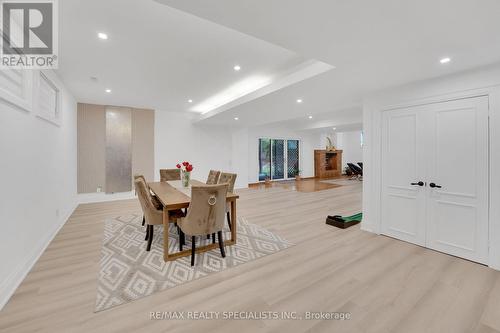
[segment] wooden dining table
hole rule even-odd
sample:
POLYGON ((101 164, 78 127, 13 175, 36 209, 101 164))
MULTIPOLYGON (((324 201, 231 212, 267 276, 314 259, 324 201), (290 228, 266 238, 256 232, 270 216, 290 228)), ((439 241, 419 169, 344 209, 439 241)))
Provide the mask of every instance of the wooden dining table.
MULTIPOLYGON (((175 221, 170 219, 170 212, 181 209, 188 209, 191 201, 191 185, 206 185, 205 183, 195 180, 190 180, 190 186, 186 188, 182 184, 180 180, 175 181, 153 182, 148 184, 151 190, 161 202, 163 206, 163 233, 164 261, 170 261, 191 255, 191 250, 187 250, 171 253, 169 253, 169 223, 174 223, 175 221)), ((223 242, 225 246, 230 246, 236 244, 237 238, 237 226, 236 201, 239 197, 238 194, 227 192, 227 202, 230 206, 231 226, 231 239, 223 242)), ((212 250, 218 247, 218 243, 213 243, 196 248, 196 253, 200 253, 212 250)))

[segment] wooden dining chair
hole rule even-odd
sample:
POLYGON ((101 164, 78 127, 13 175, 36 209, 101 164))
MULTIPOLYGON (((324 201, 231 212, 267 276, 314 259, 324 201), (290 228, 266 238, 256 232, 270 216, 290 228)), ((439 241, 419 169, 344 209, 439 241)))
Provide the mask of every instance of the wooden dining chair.
MULTIPOLYGON (((222 172, 220 176, 218 184, 228 184, 228 193, 233 193, 234 191, 235 182, 237 177, 237 174, 231 173, 226 173, 222 172)), ((232 230, 232 227, 230 213, 230 205, 226 203, 226 214, 229 228, 232 230)))
POLYGON ((212 170, 211 169, 207 178, 206 184, 209 185, 213 185, 218 183, 218 180, 221 173, 220 171, 212 170))
MULTIPOLYGON (((155 206, 153 202, 152 196, 148 188, 146 183, 141 179, 136 179, 134 182, 138 195, 139 201, 143 211, 147 227, 146 231, 147 251, 150 251, 152 243, 154 232, 154 225, 163 225, 163 210, 155 206)), ((169 215, 172 221, 175 222, 184 215, 180 209, 175 211, 171 211, 169 215)))
POLYGON ((181 178, 181 176, 180 169, 160 169, 160 181, 162 182, 169 181, 180 180, 181 178))
POLYGON ((203 236, 217 233, 219 246, 222 258, 225 258, 225 253, 223 239, 224 216, 226 204, 226 200, 228 184, 217 184, 215 185, 210 185, 192 186, 191 191, 191 203, 187 215, 183 218, 178 219, 177 223, 182 233, 191 237, 192 248, 191 249, 191 266, 194 266, 196 249, 196 236, 203 236))

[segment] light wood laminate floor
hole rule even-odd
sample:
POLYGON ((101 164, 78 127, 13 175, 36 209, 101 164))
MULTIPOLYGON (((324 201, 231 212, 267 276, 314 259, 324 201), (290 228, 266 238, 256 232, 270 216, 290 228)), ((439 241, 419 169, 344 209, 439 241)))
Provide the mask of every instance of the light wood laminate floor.
MULTIPOLYGON (((306 178, 299 181, 291 180, 279 181, 275 181, 267 183, 257 183, 249 184, 249 188, 254 189, 267 189, 276 187, 280 187, 286 189, 295 190, 299 192, 314 192, 339 187, 339 185, 329 183, 324 181, 327 179, 306 178)), ((348 179, 347 177, 338 177, 336 178, 332 178, 329 180, 337 180, 344 181, 348 179)))
POLYGON ((136 200, 80 205, 53 241, 7 305, 0 313, 0 332, 275 332, 500 332, 500 274, 486 267, 386 237, 363 232, 357 226, 343 231, 324 224, 326 214, 350 214, 361 210, 361 184, 354 181, 353 185, 309 193, 298 192, 287 188, 251 189, 241 191, 238 213, 253 223, 259 224, 297 244, 292 248, 254 261, 97 314, 93 313, 96 295, 96 283, 104 219, 140 210, 136 200), (319 321, 313 320, 291 321, 183 321, 149 320, 151 311, 343 311, 352 313, 348 321, 319 321))

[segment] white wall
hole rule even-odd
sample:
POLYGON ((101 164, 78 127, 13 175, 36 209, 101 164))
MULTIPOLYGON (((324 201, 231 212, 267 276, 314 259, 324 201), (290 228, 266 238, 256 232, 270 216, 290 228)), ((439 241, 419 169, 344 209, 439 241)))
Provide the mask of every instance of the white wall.
POLYGON ((319 149, 320 135, 312 131, 294 131, 285 127, 273 126, 268 126, 248 128, 232 128, 211 126, 192 122, 194 115, 183 113, 160 111, 155 111, 155 178, 159 180, 159 168, 175 168, 175 164, 187 160, 195 166, 191 178, 205 180, 210 169, 221 170, 238 174, 235 188, 246 188, 248 184, 258 182, 258 139, 263 137, 299 139, 301 143, 301 156, 300 167, 304 177, 314 177, 314 149, 319 149))
POLYGON ((363 149, 361 146, 361 131, 350 131, 348 132, 340 132, 336 134, 337 149, 343 150, 343 170, 347 165, 347 163, 354 163, 363 162, 363 149))
POLYGON ((248 128, 248 150, 247 154, 248 158, 248 183, 255 183, 259 181, 258 141, 261 138, 292 139, 296 139, 300 140, 300 159, 299 168, 301 169, 303 177, 314 177, 314 149, 325 149, 320 144, 321 135, 314 131, 299 131, 291 130, 285 127, 275 126, 261 126, 261 127, 248 128))
POLYGON ((0 99, 0 168, 2 176, 2 191, 0 191, 0 218, 2 230, 0 236, 0 310, 4 305, 54 236, 67 219, 76 206, 77 175, 76 136, 76 101, 54 74, 46 72, 48 76, 59 85, 62 95, 62 120, 60 128, 36 116, 37 110, 27 112, 7 103, 0 99))
POLYGON ((175 168, 177 163, 187 161, 194 165, 194 169, 192 175, 192 179, 206 180, 208 173, 211 169, 231 172, 232 144, 232 136, 231 131, 225 128, 208 126, 192 123, 194 115, 186 113, 162 111, 158 109, 155 113, 155 179, 159 181, 159 169, 166 168, 175 168))
POLYGON ((237 177, 235 185, 235 188, 245 188, 248 186, 249 172, 248 168, 249 162, 249 156, 248 152, 249 146, 248 128, 238 129, 233 131, 232 136, 232 147, 231 166, 232 172, 236 173, 237 177))
POLYGON ((363 206, 364 216, 362 224, 362 229, 376 233, 380 233, 380 162, 381 114, 383 110, 400 107, 430 103, 482 95, 489 95, 490 113, 490 208, 489 214, 490 246, 490 255, 489 266, 500 270, 500 204, 500 171, 500 119, 500 65, 496 64, 488 67, 430 80, 415 83, 380 92, 365 99, 363 116, 364 122, 364 171, 363 194, 363 206))

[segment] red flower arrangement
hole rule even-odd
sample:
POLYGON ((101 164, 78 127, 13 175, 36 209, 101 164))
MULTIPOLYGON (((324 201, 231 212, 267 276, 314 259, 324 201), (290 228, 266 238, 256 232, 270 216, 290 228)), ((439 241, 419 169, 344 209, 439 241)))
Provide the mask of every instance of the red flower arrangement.
POLYGON ((176 167, 182 171, 187 172, 191 172, 193 169, 193 165, 192 165, 188 162, 184 161, 186 162, 182 162, 182 166, 181 164, 177 164, 176 167))

